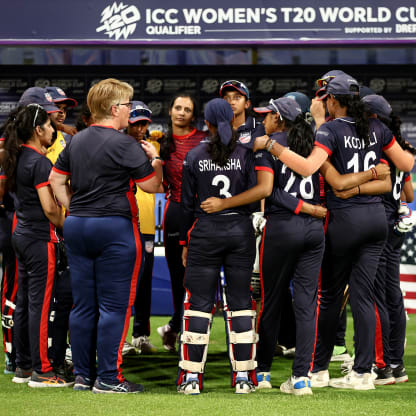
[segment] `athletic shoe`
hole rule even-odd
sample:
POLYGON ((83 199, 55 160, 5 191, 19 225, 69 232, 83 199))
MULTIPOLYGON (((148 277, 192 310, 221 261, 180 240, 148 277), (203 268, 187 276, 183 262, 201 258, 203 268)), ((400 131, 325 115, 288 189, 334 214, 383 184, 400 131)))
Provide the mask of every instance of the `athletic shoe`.
POLYGON ((10 353, 5 353, 5 365, 4 374, 14 374, 16 370, 16 366, 14 362, 10 359, 9 354, 10 353))
POLYGON ((373 379, 370 373, 358 374, 353 369, 350 373, 343 377, 339 378, 330 379, 329 384, 330 387, 347 389, 362 390, 370 390, 375 389, 373 379))
POLYGON ((23 369, 19 367, 17 367, 15 372, 15 376, 13 377, 12 382, 20 384, 29 382, 32 375, 32 369, 23 369))
POLYGON ((345 346, 334 346, 332 356, 331 358, 331 362, 339 362, 349 360, 351 359, 351 357, 347 350, 345 346))
POLYGON ((45 373, 40 373, 33 371, 31 378, 28 383, 28 386, 34 388, 38 388, 55 387, 53 388, 62 387, 66 387, 74 385, 74 381, 70 381, 63 378, 59 377, 52 371, 45 373))
POLYGON ((157 352, 157 348, 152 344, 151 343, 149 339, 146 335, 141 336, 137 337, 132 337, 132 345, 138 350, 139 354, 151 354, 157 352))
POLYGON ((311 387, 316 388, 328 387, 330 378, 329 379, 329 374, 328 370, 324 370, 314 373, 309 373, 310 379, 310 383, 311 387))
POLYGON ((54 369, 55 374, 59 377, 69 382, 71 382, 75 381, 75 377, 73 373, 73 365, 66 362, 64 364, 56 367, 54 369))
POLYGON ((137 353, 135 347, 126 341, 125 341, 123 345, 122 352, 122 356, 132 355, 136 355, 137 353))
POLYGON ((287 394, 302 395, 312 395, 311 383, 309 377, 299 377, 291 376, 286 382, 282 383, 280 387, 280 391, 287 394))
POLYGON ((388 385, 395 384, 395 379, 393 375, 392 368, 391 370, 390 366, 387 366, 383 368, 378 368, 376 367, 371 371, 375 373, 376 377, 373 382, 374 382, 374 385, 388 385))
POLYGON ((245 378, 236 378, 235 383, 235 393, 238 394, 248 394, 255 391, 255 387, 253 383, 247 379, 245 378))
POLYGON ((66 349, 65 356, 65 360, 68 364, 72 364, 72 352, 71 347, 69 344, 66 349))
POLYGON ((406 372, 406 370, 403 365, 401 365, 397 367, 392 369, 392 373, 396 383, 399 383, 408 382, 408 376, 406 372))
POLYGON ((177 333, 172 330, 169 324, 165 325, 157 328, 157 333, 161 336, 162 340, 163 346, 166 350, 170 352, 176 352, 177 333))
POLYGON ((256 376, 258 384, 256 387, 256 390, 267 389, 272 389, 272 385, 270 379, 270 372, 260 372, 256 374, 256 376))
POLYGON ((82 375, 77 375, 75 378, 75 382, 73 388, 73 390, 80 391, 84 391, 91 390, 93 386, 94 382, 90 379, 86 377, 80 376, 82 375))
POLYGON ((116 384, 108 384, 101 381, 97 379, 94 384, 92 391, 94 393, 115 394, 124 393, 131 393, 135 394, 140 393, 144 391, 143 385, 130 382, 126 380, 120 383, 116 384))
POLYGON ((190 379, 188 380, 177 387, 177 392, 182 394, 189 395, 199 395, 200 393, 199 384, 199 380, 197 379, 190 379))

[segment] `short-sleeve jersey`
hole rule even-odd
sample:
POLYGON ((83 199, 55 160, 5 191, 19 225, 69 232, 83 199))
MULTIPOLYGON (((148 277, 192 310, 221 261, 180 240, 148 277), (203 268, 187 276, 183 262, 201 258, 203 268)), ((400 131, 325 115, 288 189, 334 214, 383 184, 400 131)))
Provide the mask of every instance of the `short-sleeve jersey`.
MULTIPOLYGON (((369 119, 369 129, 370 135, 369 146, 366 147, 362 138, 357 137, 354 120, 348 116, 344 118, 338 118, 322 125, 316 133, 316 138, 315 145, 320 147, 328 153, 331 162, 337 171, 341 174, 355 173, 367 170, 379 163, 382 156, 382 152, 390 147, 394 144, 395 139, 390 130, 381 122, 377 119, 373 118, 369 119)), ((358 204, 368 204, 382 201, 380 196, 363 195, 355 196, 346 200, 343 200, 336 197, 331 190, 327 191, 327 204, 329 209, 335 209, 358 204)))
MULTIPOLYGON (((294 172, 284 164, 276 157, 264 150, 255 153, 255 167, 256 171, 263 170, 274 174, 273 192, 271 196, 265 199, 265 214, 281 214, 285 215, 289 212, 298 214, 303 201, 313 204, 320 204, 320 181, 318 172, 308 177, 302 177, 294 172), (277 201, 278 190, 283 191, 279 193, 280 197, 277 201)), ((283 146, 288 147, 287 142, 287 132, 279 132, 270 137, 283 146)))
POLYGON ((169 160, 164 161, 164 185, 168 188, 166 194, 166 198, 174 201, 180 204, 181 198, 182 170, 183 162, 187 153, 196 146, 207 136, 207 132, 198 131, 196 128, 186 135, 181 136, 173 135, 173 138, 175 146, 175 150, 170 155, 169 160))
POLYGON ((138 221, 137 205, 135 198, 135 182, 144 181, 152 177, 155 173, 148 159, 140 145, 135 139, 110 127, 93 125, 73 136, 71 140, 60 154, 58 159, 53 169, 59 173, 70 176, 73 194, 70 202, 69 215, 85 217, 112 216, 123 216, 138 221))
POLYGON ((238 143, 249 149, 252 149, 254 144, 255 138, 261 136, 265 135, 265 129, 263 124, 259 122, 253 117, 249 116, 245 121, 245 123, 237 128, 237 132, 239 135, 238 143))
POLYGON ((51 159, 52 164, 55 164, 61 152, 65 147, 71 136, 65 135, 65 137, 61 131, 57 131, 57 137, 53 144, 49 147, 47 151, 46 156, 50 161, 51 159))
POLYGON ((16 209, 17 225, 14 232, 19 235, 23 235, 29 237, 39 240, 57 242, 58 240, 55 227, 48 219, 45 215, 41 205, 37 190, 41 188, 49 185, 49 176, 52 166, 51 161, 47 158, 35 148, 28 145, 23 144, 21 148, 21 152, 18 158, 16 170, 16 197, 18 202, 16 209))
POLYGON ((201 202, 210 197, 226 198, 234 196, 252 187, 256 184, 256 177, 254 169, 254 163, 253 152, 238 144, 229 157, 226 165, 220 166, 213 162, 209 153, 209 144, 208 139, 187 153, 183 166, 182 199, 181 205, 183 212, 183 218, 181 222, 181 241, 186 240, 186 234, 192 225, 195 218, 209 218, 220 215, 248 215, 255 210, 255 206, 251 205, 240 206, 212 214, 205 213, 200 207, 201 202))

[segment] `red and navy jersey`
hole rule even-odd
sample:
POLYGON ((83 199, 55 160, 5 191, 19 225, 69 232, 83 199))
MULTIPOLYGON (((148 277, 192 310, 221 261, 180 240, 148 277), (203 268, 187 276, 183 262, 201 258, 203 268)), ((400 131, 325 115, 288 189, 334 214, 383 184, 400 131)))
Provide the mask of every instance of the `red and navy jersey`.
POLYGON ((257 204, 253 204, 237 207, 211 214, 207 214, 200 208, 200 204, 209 197, 228 198, 241 193, 252 187, 256 184, 256 176, 254 170, 254 158, 253 152, 238 144, 229 157, 226 165, 221 167, 211 160, 208 150, 209 142, 206 140, 195 148, 188 152, 183 165, 182 200, 181 204, 183 215, 181 226, 180 241, 186 241, 186 235, 196 217, 200 220, 209 220, 215 217, 222 216, 249 215, 257 208, 257 204))
POLYGON ((23 235, 29 237, 39 240, 57 242, 58 240, 55 227, 48 219, 45 215, 41 205, 37 190, 45 186, 49 186, 49 175, 53 164, 46 157, 35 148, 24 144, 21 147, 21 152, 18 158, 16 169, 16 194, 17 204, 16 209, 17 225, 14 231, 15 234, 23 235))
POLYGON ((135 184, 151 178, 155 173, 145 153, 138 142, 134 138, 109 127, 97 125, 93 125, 88 128, 74 135, 70 141, 60 154, 58 159, 53 169, 61 174, 70 175, 71 187, 73 192, 69 209, 70 215, 84 217, 113 216, 123 216, 137 220, 138 212, 135 196, 136 188, 135 184))
POLYGON ((404 172, 397 169, 393 163, 389 161, 390 170, 392 186, 392 190, 390 192, 383 195, 383 202, 385 207, 386 215, 387 220, 388 224, 393 225, 398 219, 399 215, 397 211, 400 206, 401 200, 401 193, 403 189, 405 183, 411 180, 410 174, 408 172, 404 172))
POLYGON ((166 198, 174 201, 180 203, 181 199, 182 169, 183 162, 187 153, 196 146, 207 136, 207 132, 198 131, 195 127, 189 134, 182 136, 173 135, 173 139, 175 144, 175 150, 170 155, 170 159, 165 161, 164 162, 164 185, 168 188, 166 194, 166 198))
POLYGON ((253 117, 249 116, 246 120, 245 123, 237 128, 237 132, 239 136, 238 142, 245 147, 252 149, 254 144, 255 138, 261 136, 265 135, 265 129, 263 124, 259 122, 253 117))
MULTIPOLYGON (((320 181, 318 172, 308 177, 302 177, 294 172, 284 164, 276 157, 264 150, 255 153, 255 171, 263 170, 274 174, 273 193, 265 200, 265 215, 274 214, 282 214, 286 215, 288 211, 292 213, 298 214, 304 201, 315 205, 320 203, 320 181)), ((287 132, 278 132, 270 137, 283 146, 288 147, 287 142, 287 132)))
MULTIPOLYGON (((328 153, 331 162, 337 171, 341 174, 355 173, 367 170, 379 163, 382 156, 382 152, 390 147, 394 144, 395 139, 390 130, 381 122, 377 119, 373 118, 369 119, 370 142, 368 147, 365 147, 363 140, 357 137, 354 120, 348 116, 344 118, 338 118, 322 125, 316 133, 316 138, 315 145, 320 147, 328 153)), ((337 198, 330 189, 328 190, 327 197, 327 204, 329 209, 341 208, 358 204, 367 204, 381 201, 381 196, 360 195, 344 200, 337 198)))

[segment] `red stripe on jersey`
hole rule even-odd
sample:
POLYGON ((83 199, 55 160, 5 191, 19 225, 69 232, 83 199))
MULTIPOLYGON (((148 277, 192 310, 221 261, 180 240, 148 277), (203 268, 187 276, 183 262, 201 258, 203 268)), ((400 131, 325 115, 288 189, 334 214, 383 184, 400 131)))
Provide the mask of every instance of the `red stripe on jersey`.
POLYGON ((47 186, 51 183, 48 181, 46 182, 44 182, 39 184, 35 186, 35 189, 39 189, 43 187, 47 186))
POLYGON ((42 307, 40 324, 39 345, 41 364, 41 370, 43 373, 48 372, 53 370, 52 366, 48 358, 48 335, 49 313, 55 273, 55 245, 51 242, 47 242, 48 258, 48 269, 44 295, 42 307))
POLYGON ((12 233, 13 233, 17 225, 17 219, 16 210, 13 215, 12 226, 12 233))
POLYGON ((152 178, 152 177, 156 175, 156 173, 154 170, 152 173, 145 177, 140 179, 135 179, 134 182, 137 183, 143 182, 147 180, 152 178))
POLYGON ((302 206, 303 206, 304 201, 303 200, 299 200, 299 202, 294 212, 297 216, 298 215, 300 211, 302 206))
POLYGON ((411 176, 410 175, 405 178, 405 182, 407 182, 411 181, 411 176))
POLYGON ((321 148, 327 152, 329 156, 331 156, 333 152, 327 147, 324 145, 316 141, 315 140, 314 145, 321 148))
POLYGON ((196 224, 198 220, 198 217, 194 222, 193 224, 187 233, 188 241, 188 246, 190 242, 190 235, 196 224))
POLYGON ((57 173, 62 175, 69 176, 71 175, 70 172, 66 172, 56 168, 54 165, 52 168, 53 171, 57 172, 57 173))
POLYGON ((274 170, 268 167, 264 166, 255 166, 255 171, 266 171, 271 173, 274 174, 274 170))
POLYGON ((384 147, 381 149, 384 151, 388 149, 393 146, 396 140, 394 136, 393 137, 389 144, 388 144, 384 147))
POLYGON ((386 160, 381 158, 380 161, 380 163, 385 163, 383 164, 389 165, 388 161, 386 160))
POLYGON ((33 150, 39 154, 43 156, 45 155, 43 154, 39 151, 39 150, 32 146, 25 144, 20 145, 23 147, 29 148, 33 150))
POLYGON ((91 124, 90 127, 94 127, 92 126, 98 127, 102 127, 112 129, 114 129, 114 127, 109 125, 91 124))

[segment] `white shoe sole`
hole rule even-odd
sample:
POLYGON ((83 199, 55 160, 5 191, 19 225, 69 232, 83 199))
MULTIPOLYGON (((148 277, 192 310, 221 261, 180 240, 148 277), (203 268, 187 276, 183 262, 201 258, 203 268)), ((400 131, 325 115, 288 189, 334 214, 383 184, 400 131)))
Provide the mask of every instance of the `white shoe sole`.
POLYGON ((352 359, 350 355, 347 353, 343 353, 345 354, 335 355, 337 356, 332 356, 330 361, 333 362, 341 362, 348 361, 352 359))
POLYGON ((16 377, 17 376, 13 377, 12 382, 18 384, 22 384, 27 383, 29 382, 31 377, 26 378, 16 377))

